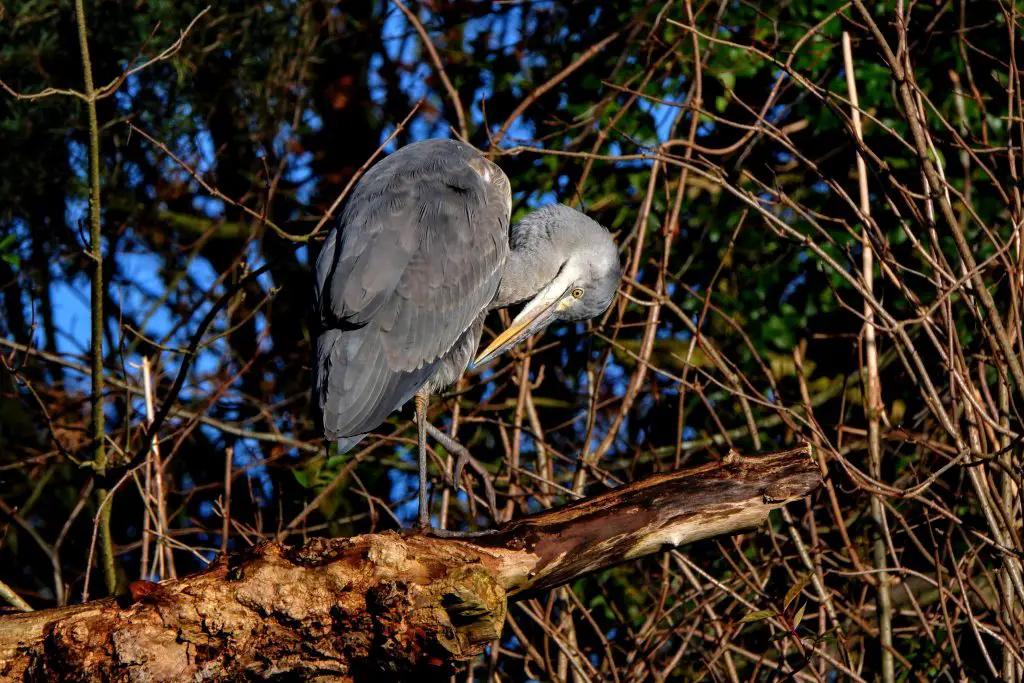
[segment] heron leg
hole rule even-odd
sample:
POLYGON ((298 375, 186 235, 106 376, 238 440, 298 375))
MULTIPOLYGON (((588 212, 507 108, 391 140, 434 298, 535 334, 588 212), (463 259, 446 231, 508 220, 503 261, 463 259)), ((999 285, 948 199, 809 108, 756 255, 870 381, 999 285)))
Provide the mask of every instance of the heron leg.
POLYGON ((429 395, 426 391, 422 390, 415 394, 415 403, 417 424, 418 428, 419 486, 418 494, 419 498, 418 524, 421 529, 430 528, 430 515, 427 491, 427 462, 426 439, 427 426, 426 411, 429 395))
POLYGON ((473 458, 468 449, 453 438, 433 425, 427 424, 426 428, 429 434, 447 450, 451 453, 457 455, 453 475, 453 480, 449 483, 457 492, 461 487, 461 474, 464 467, 467 463, 480 475, 484 485, 486 499, 492 515, 495 519, 500 519, 497 515, 496 494, 491 479, 484 468, 473 458))

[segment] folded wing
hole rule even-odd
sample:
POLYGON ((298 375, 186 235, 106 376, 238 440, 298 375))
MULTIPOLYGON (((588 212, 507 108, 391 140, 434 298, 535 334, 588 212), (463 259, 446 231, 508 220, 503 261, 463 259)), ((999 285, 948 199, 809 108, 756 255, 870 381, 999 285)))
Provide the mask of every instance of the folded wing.
POLYGON ((428 380, 440 361, 493 299, 508 252, 508 215, 507 178, 496 184, 492 172, 501 173, 469 146, 450 140, 434 140, 407 146, 375 165, 358 183, 316 262, 316 305, 321 327, 317 342, 317 362, 314 371, 314 397, 329 439, 361 435, 375 428, 407 400, 428 380))

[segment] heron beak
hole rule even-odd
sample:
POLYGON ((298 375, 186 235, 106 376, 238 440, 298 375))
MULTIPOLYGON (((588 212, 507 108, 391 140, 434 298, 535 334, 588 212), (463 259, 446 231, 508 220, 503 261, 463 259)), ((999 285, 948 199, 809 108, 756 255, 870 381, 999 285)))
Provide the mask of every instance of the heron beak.
POLYGON ((513 346, 523 341, 549 324, 556 313, 568 305, 567 298, 572 298, 563 290, 554 295, 550 292, 543 291, 528 303, 505 331, 500 334, 484 349, 470 365, 469 369, 473 370, 499 356, 513 346))

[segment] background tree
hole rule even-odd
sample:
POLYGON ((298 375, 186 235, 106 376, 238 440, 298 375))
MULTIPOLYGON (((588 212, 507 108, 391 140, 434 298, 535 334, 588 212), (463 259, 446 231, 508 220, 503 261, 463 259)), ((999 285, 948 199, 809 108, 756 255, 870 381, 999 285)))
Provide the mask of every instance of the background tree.
POLYGON ((72 3, 38 0, 7 6, 0 17, 0 349, 0 585, 38 608, 105 592, 95 536, 99 488, 112 488, 111 549, 119 582, 194 572, 222 550, 256 542, 397 528, 414 514, 414 430, 408 413, 396 414, 358 454, 325 454, 309 417, 309 268, 324 233, 321 220, 375 153, 430 136, 461 134, 495 157, 514 183, 515 212, 555 199, 579 206, 614 231, 627 269, 617 306, 593 325, 557 330, 464 382, 435 406, 432 416, 472 449, 499 494, 496 515, 476 496, 436 494, 435 514, 445 528, 482 528, 647 474, 720 458, 729 447, 765 451, 806 439, 815 445, 827 486, 762 532, 617 567, 512 608, 502 638, 466 674, 476 679, 675 680, 830 679, 1019 680, 1024 670, 1021 510, 1024 251, 1018 3, 957 0, 933 3, 573 2, 217 2, 85 3, 93 80, 113 86, 97 103, 102 194, 104 429, 114 475, 99 481, 91 469, 89 346, 88 125, 82 98, 45 89, 82 90, 82 66, 72 3))

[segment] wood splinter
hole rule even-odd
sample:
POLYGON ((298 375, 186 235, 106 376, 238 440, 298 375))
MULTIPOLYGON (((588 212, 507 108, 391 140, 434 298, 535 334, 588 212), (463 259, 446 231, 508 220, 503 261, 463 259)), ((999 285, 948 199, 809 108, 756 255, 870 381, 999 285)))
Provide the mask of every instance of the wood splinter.
POLYGON ((750 458, 733 452, 722 462, 650 477, 584 500, 507 523, 493 532, 460 539, 390 532, 335 539, 313 539, 297 549, 266 541, 216 561, 200 573, 156 585, 146 582, 133 589, 130 605, 111 598, 54 610, 0 616, 0 682, 43 680, 99 681, 104 680, 172 681, 198 679, 266 679, 283 675, 304 680, 364 680, 385 675, 392 681, 453 671, 453 664, 475 656, 502 634, 508 600, 541 593, 606 567, 702 539, 754 528, 765 522, 771 510, 813 491, 820 483, 819 469, 806 446, 750 458))

